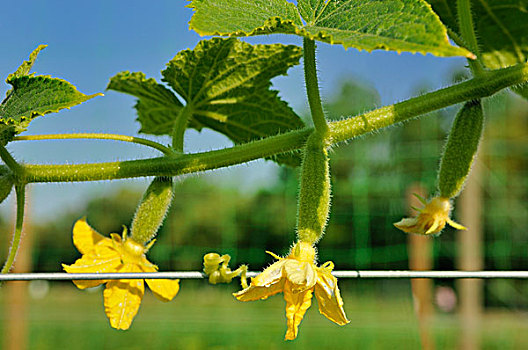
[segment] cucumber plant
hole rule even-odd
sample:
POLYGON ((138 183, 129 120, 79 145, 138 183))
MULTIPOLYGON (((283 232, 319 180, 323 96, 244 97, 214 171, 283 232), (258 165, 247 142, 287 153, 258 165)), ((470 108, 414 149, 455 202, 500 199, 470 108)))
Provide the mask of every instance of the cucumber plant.
MULTIPOLYGON (((460 193, 478 149, 486 113, 480 101, 504 89, 509 89, 528 99, 528 29, 527 0, 426 0, 223 0, 192 0, 186 5, 194 11, 188 28, 208 37, 192 48, 178 52, 162 72, 162 81, 147 77, 141 72, 122 72, 111 78, 107 88, 135 96, 137 117, 141 126, 140 133, 169 136, 173 140, 170 146, 135 136, 103 134, 24 135, 33 119, 88 101, 102 94, 86 95, 64 80, 30 73, 31 68, 44 46, 39 46, 6 81, 12 86, 0 106, 0 156, 4 163, 0 168, 0 200, 16 188, 17 218, 11 248, 1 273, 8 273, 15 259, 21 237, 26 185, 33 183, 111 180, 142 177, 155 177, 139 204, 128 234, 125 226, 122 235, 101 236, 83 218, 74 225, 73 240, 82 256, 73 265, 63 265, 67 272, 148 272, 158 270, 146 257, 173 198, 179 196, 173 184, 175 177, 217 169, 264 158, 283 166, 301 167, 296 238, 287 257, 273 256, 278 260, 247 284, 245 280, 246 265, 234 270, 228 268, 229 256, 211 253, 204 257, 205 270, 212 283, 230 282, 236 275, 242 274, 242 290, 234 295, 241 301, 258 300, 282 292, 286 301, 287 340, 296 339, 299 325, 314 295, 324 316, 341 326, 348 323, 336 279, 332 274, 333 262, 317 265, 316 245, 323 235, 331 208, 330 149, 338 144, 425 115, 429 112, 457 104, 464 104, 453 123, 440 163, 437 192, 429 200, 425 199, 417 217, 404 219, 394 225, 408 233, 438 236, 447 223, 459 229, 465 228, 450 219, 453 198, 460 193), (384 50, 466 58, 472 77, 460 83, 357 115, 344 116, 341 120, 328 122, 321 102, 316 63, 316 45, 320 43, 367 51, 384 50), (116 162, 76 164, 31 164, 19 162, 6 149, 7 143, 21 140, 70 139, 110 139, 152 147, 161 152, 159 157, 116 162), (306 124, 272 87, 271 79, 300 63, 304 65, 306 91, 312 126, 306 124), (233 143, 232 147, 204 152, 184 152, 184 135, 187 129, 211 129, 228 137, 233 143), (276 33, 302 37, 302 46, 277 44, 249 44, 239 38, 276 33)), ((80 289, 105 283, 105 311, 113 328, 128 329, 138 310, 144 290, 143 280, 74 281, 80 289)), ((180 288, 178 281, 146 279, 147 283, 159 299, 169 302, 180 288)))

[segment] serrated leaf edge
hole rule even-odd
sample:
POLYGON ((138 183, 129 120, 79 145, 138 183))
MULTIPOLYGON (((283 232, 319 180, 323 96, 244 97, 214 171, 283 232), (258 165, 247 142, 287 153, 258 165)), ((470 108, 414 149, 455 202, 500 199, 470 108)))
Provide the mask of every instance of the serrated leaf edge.
MULTIPOLYGON (((6 79, 6 81, 8 84, 10 80, 15 77, 28 76, 36 60, 39 53, 49 45, 43 44, 41 44, 35 49, 30 53, 28 60, 26 60, 18 67, 16 71, 8 75, 6 79)), ((32 75, 35 73, 31 74, 32 75)))
MULTIPOLYGON (((28 75, 23 75, 21 76, 13 76, 8 80, 11 81, 15 78, 25 77, 40 78, 47 78, 63 82, 70 85, 77 92, 84 95, 73 104, 68 106, 60 107, 56 109, 51 109, 40 112, 32 111, 29 116, 24 115, 20 116, 20 121, 17 121, 11 118, 6 120, 4 117, 0 116, 0 124, 11 126, 15 126, 18 122, 31 121, 37 117, 52 113, 55 113, 61 110, 66 109, 70 109, 75 106, 93 98, 99 96, 105 96, 101 93, 97 93, 90 95, 86 95, 81 92, 77 90, 76 86, 66 80, 50 76, 51 75, 40 75, 36 76, 28 75)), ((11 88, 10 92, 14 91, 11 88)))
MULTIPOLYGON (((285 34, 293 34, 313 40, 318 40, 333 45, 342 45, 345 49, 354 48, 360 51, 364 51, 371 52, 378 49, 389 51, 394 51, 400 54, 403 52, 418 53, 425 55, 429 53, 436 56, 450 57, 451 56, 461 56, 472 59, 477 58, 474 54, 462 47, 452 46, 449 42, 447 32, 445 26, 429 4, 422 0, 427 5, 438 21, 444 28, 445 43, 449 45, 435 53, 425 50, 397 50, 391 49, 382 44, 371 49, 355 46, 346 46, 345 42, 341 40, 334 40, 333 35, 320 32, 312 34, 305 29, 311 27, 315 28, 318 26, 306 26, 300 27, 295 24, 294 20, 284 20, 278 16, 271 17, 265 21, 263 25, 248 32, 242 30, 228 33, 219 31, 209 32, 201 30, 193 26, 193 17, 189 23, 189 28, 193 30, 202 36, 230 36, 235 37, 252 36, 276 33, 285 34), (290 29, 288 30, 275 30, 280 26, 290 29)), ((425 45, 420 44, 416 44, 404 41, 406 45, 414 45, 422 47, 425 45)), ((195 9, 190 3, 188 7, 195 9)), ((399 39, 389 38, 396 41, 399 39)), ((368 35, 370 34, 360 33, 363 35, 368 35)))
MULTIPOLYGON (((84 95, 82 99, 78 100, 78 102, 74 104, 69 106, 61 107, 54 109, 48 109, 42 112, 32 111, 29 117, 25 115, 20 116, 20 122, 31 121, 37 117, 46 115, 52 113, 56 113, 62 110, 66 109, 70 109, 86 101, 98 96, 104 96, 104 94, 100 93, 89 95, 84 95)), ((17 121, 16 121, 11 118, 7 120, 0 116, 0 124, 11 126, 16 126, 17 121)))
MULTIPOLYGON (((204 46, 208 43, 215 45, 228 40, 236 40, 233 45, 234 46, 238 44, 243 45, 249 45, 254 50, 262 49, 263 47, 274 48, 280 48, 282 51, 291 50, 291 57, 297 58, 294 64, 288 64, 288 67, 283 73, 277 74, 273 77, 282 76, 287 76, 289 68, 299 64, 302 54, 302 48, 296 45, 276 43, 272 44, 249 44, 239 40, 235 39, 233 34, 232 38, 214 38, 202 40, 196 44, 195 48, 182 50, 166 64, 166 68, 162 72, 162 81, 169 84, 175 84, 164 76, 169 69, 180 69, 182 61, 184 64, 188 58, 184 55, 192 55, 196 49, 204 50, 208 49, 204 46)), ((215 99, 219 96, 211 96, 206 99, 201 100, 197 102, 201 95, 201 90, 191 99, 186 95, 182 95, 176 92, 176 94, 183 98, 188 103, 192 104, 194 108, 199 108, 204 105, 219 103, 219 100, 215 99)), ((261 86, 270 89, 272 85, 271 79, 261 86)), ((211 80, 203 86, 203 89, 207 89, 216 78, 211 78, 211 80)), ((247 49, 247 47, 239 46, 234 49, 238 51, 247 49)), ((230 87, 231 90, 237 87, 230 87)), ((179 90, 184 90, 181 86, 179 90)), ((171 86, 173 90, 177 89, 171 86)))

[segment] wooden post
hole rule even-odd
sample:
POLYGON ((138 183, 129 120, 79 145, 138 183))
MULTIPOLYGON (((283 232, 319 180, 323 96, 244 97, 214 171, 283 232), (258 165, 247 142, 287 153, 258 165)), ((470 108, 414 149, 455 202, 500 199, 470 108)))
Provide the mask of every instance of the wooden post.
MULTIPOLYGON (((411 285, 415 310, 419 323, 419 327, 422 349, 431 350, 435 348, 434 341, 431 332, 431 324, 433 313, 432 295, 433 281, 430 279, 411 279, 411 285)), ((408 244, 409 266, 410 270, 415 270, 420 271, 432 269, 432 237, 410 234, 408 236, 408 244)), ((409 208, 414 207, 419 208, 423 206, 413 194, 426 198, 425 188, 418 184, 414 184, 407 189, 407 202, 409 208)), ((412 208, 409 214, 413 216, 417 214, 412 208)))
MULTIPOLYGON (((23 350, 28 349, 28 322, 29 308, 28 285, 28 281, 10 281, 5 283, 4 288, 5 296, 4 303, 5 317, 3 346, 2 349, 9 350, 23 350)), ((26 198, 26 220, 24 221, 22 238, 13 271, 17 273, 31 272, 32 268, 32 235, 28 234, 30 226, 27 221, 28 200, 26 198)))
MULTIPOLYGON (((483 257, 482 253, 483 245, 482 241, 483 237, 481 220, 482 206, 482 190, 479 183, 480 175, 480 167, 476 161, 473 169, 457 204, 458 211, 461 224, 469 229, 466 231, 458 231, 457 236, 458 255, 457 258, 457 268, 460 270, 468 271, 483 270, 483 257)), ((482 312, 482 307, 483 299, 482 295, 483 281, 479 279, 460 279, 457 284, 460 303, 459 308, 459 315, 461 326, 461 338, 460 349, 471 350, 480 348, 480 320, 482 312)))

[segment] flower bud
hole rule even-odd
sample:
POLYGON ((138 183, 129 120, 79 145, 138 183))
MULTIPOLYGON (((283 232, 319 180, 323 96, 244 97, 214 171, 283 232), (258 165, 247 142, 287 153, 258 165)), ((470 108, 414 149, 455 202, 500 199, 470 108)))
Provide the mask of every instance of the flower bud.
POLYGON ((204 272, 208 277, 209 283, 213 284, 222 283, 230 283, 235 276, 240 276, 241 280, 241 284, 244 289, 248 287, 246 276, 247 270, 247 265, 242 265, 237 269, 233 271, 228 267, 229 262, 231 258, 226 254, 221 256, 216 253, 209 253, 204 256, 203 260, 204 272))

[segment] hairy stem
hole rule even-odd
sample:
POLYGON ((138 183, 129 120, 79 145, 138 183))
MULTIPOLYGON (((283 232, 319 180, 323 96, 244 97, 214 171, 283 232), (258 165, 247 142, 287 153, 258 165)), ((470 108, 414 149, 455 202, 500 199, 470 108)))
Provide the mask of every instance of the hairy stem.
POLYGON ((471 11, 471 5, 470 0, 457 0, 457 10, 459 26, 462 39, 466 44, 467 48, 477 56, 477 60, 473 60, 467 59, 471 70, 475 76, 481 75, 484 71, 481 61, 480 52, 475 34, 473 21, 471 11))
POLYGON ((38 135, 16 136, 14 137, 13 141, 24 141, 47 140, 81 139, 100 139, 121 141, 134 143, 143 145, 151 147, 160 151, 167 155, 174 153, 171 149, 157 142, 142 138, 124 135, 111 134, 97 133, 73 133, 71 134, 56 134, 38 135))
POLYGON ((184 136, 187 126, 188 121, 192 114, 192 108, 188 105, 181 109, 179 114, 176 119, 172 134, 172 146, 174 150, 178 152, 183 153, 184 140, 184 136))
POLYGON ((15 160, 7 150, 5 147, 0 145, 0 157, 4 162, 9 169, 16 175, 22 174, 23 170, 23 169, 21 165, 15 160))
POLYGON ((15 229, 12 242, 9 251, 8 256, 4 265, 0 273, 4 274, 9 272, 12 267, 16 257, 20 244, 23 224, 25 204, 25 185, 18 185, 14 187, 16 191, 17 211, 15 229))
POLYGON ((315 41, 304 37, 303 41, 304 63, 305 80, 308 99, 312 118, 316 131, 322 135, 325 135, 328 130, 328 127, 323 110, 320 95, 317 76, 315 54, 315 41))
POLYGON ((298 149, 302 147, 308 136, 312 133, 314 129, 303 129, 253 142, 224 149, 206 152, 129 161, 68 165, 25 165, 26 176, 23 181, 32 182, 57 182, 80 181, 93 181, 119 179, 150 176, 174 176, 205 171, 243 163, 253 160, 298 149))
POLYGON ((417 116, 459 103, 488 97, 505 88, 528 82, 528 64, 520 64, 511 67, 485 72, 481 75, 456 85, 442 89, 395 104, 377 109, 368 113, 336 122, 330 123, 330 134, 333 138, 332 143, 340 142, 386 127, 411 119, 417 116))
MULTIPOLYGON (((24 182, 47 182, 92 181, 118 179, 149 176, 173 176, 215 169, 247 162, 253 160, 299 149, 303 147, 312 130, 307 128, 224 149, 207 152, 131 161, 70 165, 24 165, 24 182)), ((372 111, 361 115, 330 123, 328 137, 329 141, 335 144, 386 127, 405 121, 426 113, 466 101, 488 97, 505 88, 528 82, 528 63, 518 65, 487 72, 482 75, 462 83, 372 111)))

